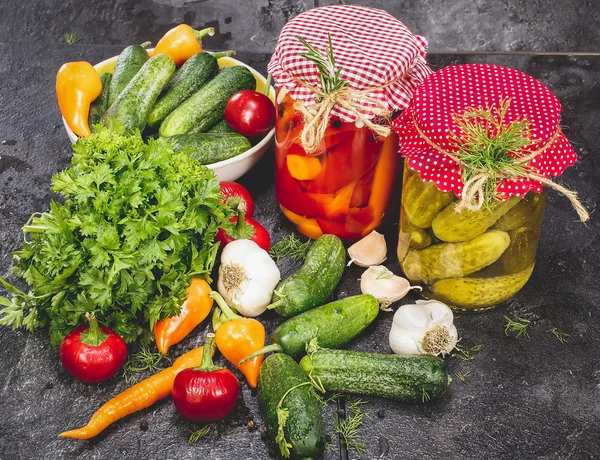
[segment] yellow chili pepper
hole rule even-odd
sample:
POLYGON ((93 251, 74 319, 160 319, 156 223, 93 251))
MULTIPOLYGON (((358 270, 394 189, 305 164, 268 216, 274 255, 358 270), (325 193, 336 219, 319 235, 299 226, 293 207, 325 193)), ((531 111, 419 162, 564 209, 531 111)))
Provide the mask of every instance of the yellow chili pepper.
POLYGON ((86 137, 90 135, 90 128, 88 122, 89 109, 92 102, 100 95, 102 88, 102 84, 99 75, 91 64, 87 62, 70 62, 63 65, 58 71, 56 81, 56 90, 59 107, 62 114, 68 125, 74 133, 81 137, 86 137))

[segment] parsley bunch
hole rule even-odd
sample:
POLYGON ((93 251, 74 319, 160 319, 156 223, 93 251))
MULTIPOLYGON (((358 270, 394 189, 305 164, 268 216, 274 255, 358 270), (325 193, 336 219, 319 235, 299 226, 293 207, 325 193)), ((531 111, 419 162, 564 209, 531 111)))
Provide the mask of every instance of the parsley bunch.
POLYGON ((25 239, 22 249, 14 253, 14 266, 11 273, 23 279, 31 288, 30 293, 24 293, 0 278, 4 287, 12 293, 12 300, 0 296, 1 313, 0 324, 16 327, 25 326, 29 331, 48 325, 52 343, 57 345, 70 330, 84 323, 86 312, 94 312, 100 323, 113 329, 129 343, 141 338, 147 339, 158 319, 178 314, 192 275, 209 275, 214 263, 217 249, 214 239, 219 226, 231 216, 231 210, 221 203, 219 184, 213 172, 184 153, 173 153, 173 148, 161 140, 151 140, 146 145, 138 133, 126 133, 123 127, 112 125, 76 142, 71 168, 54 175, 51 188, 65 199, 63 203, 51 202, 49 212, 34 215, 24 227, 25 239))

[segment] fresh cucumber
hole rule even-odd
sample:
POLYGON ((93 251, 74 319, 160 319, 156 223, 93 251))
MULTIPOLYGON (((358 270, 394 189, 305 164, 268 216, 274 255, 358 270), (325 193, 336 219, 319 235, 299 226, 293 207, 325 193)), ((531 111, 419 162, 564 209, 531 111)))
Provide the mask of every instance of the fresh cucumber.
POLYGON ((341 241, 336 235, 326 234, 317 239, 307 254, 304 265, 295 273, 285 280, 279 283, 274 292, 273 303, 267 308, 274 309, 281 316, 288 318, 323 304, 339 283, 346 264, 346 251, 341 241))
POLYGON ((256 80, 252 73, 244 66, 225 67, 210 81, 167 116, 160 126, 159 133, 161 137, 168 137, 189 132, 206 132, 223 118, 225 106, 232 95, 241 90, 248 89, 256 89, 256 80))
POLYGON ((290 452, 291 458, 296 459, 316 460, 321 457, 325 446, 325 431, 320 403, 306 374, 292 358, 284 354, 273 354, 265 359, 260 368, 258 383, 259 405, 270 434, 272 438, 277 440, 281 453, 285 457, 285 443, 291 444, 290 452), (284 440, 278 438, 279 424, 278 412, 288 411, 288 416, 283 428, 284 440))
POLYGON ((378 354, 344 350, 334 350, 320 348, 301 359, 300 365, 308 375, 321 383, 326 390, 384 397, 407 402, 424 402, 442 395, 446 390, 449 382, 447 366, 441 358, 429 355, 421 355, 407 356, 391 354, 378 354))
POLYGON ((208 132, 211 133, 221 133, 219 132, 236 133, 235 129, 230 126, 227 122, 227 121, 223 119, 211 128, 208 132))
POLYGON ((146 125, 149 113, 161 92, 167 85, 175 72, 175 63, 170 57, 164 54, 158 54, 147 61, 101 118, 101 122, 105 124, 110 119, 115 119, 124 124, 127 129, 136 129, 143 130, 146 125))
POLYGON ((306 345, 315 339, 319 345, 328 348, 338 348, 355 337, 374 321, 380 309, 380 305, 376 298, 370 295, 363 294, 338 300, 302 313, 285 321, 276 328, 272 336, 273 344, 267 346, 244 359, 246 361, 262 354, 272 351, 282 352, 296 358, 305 353, 306 345))
POLYGON ((185 150, 191 157, 206 165, 222 161, 236 156, 246 151, 252 147, 248 139, 242 135, 237 133, 222 133, 207 133, 185 134, 177 135, 167 138, 176 151, 185 150))
POLYGON ((100 95, 91 103, 88 118, 90 128, 91 127, 96 124, 99 123, 100 119, 109 106, 108 100, 109 102, 110 83, 112 78, 112 74, 108 73, 102 73, 100 76, 100 80, 102 85, 102 89, 100 95))
POLYGON ((212 78, 217 74, 219 68, 217 60, 221 57, 234 54, 233 50, 213 54, 204 52, 198 53, 188 59, 177 72, 165 90, 163 94, 158 100, 150 113, 148 120, 148 126, 155 128, 159 126, 170 113, 182 103, 195 93, 212 78))
POLYGON ((108 105, 112 105, 117 98, 150 57, 145 49, 149 42, 141 45, 131 45, 124 49, 118 57, 114 67, 112 80, 111 80, 109 92, 108 105))

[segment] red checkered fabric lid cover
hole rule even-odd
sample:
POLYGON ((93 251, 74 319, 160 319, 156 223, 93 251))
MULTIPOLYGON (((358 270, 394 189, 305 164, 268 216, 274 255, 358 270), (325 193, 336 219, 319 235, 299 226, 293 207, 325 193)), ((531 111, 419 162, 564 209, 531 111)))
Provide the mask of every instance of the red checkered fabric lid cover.
MULTIPOLYGON (((480 64, 470 64, 447 67, 430 75, 418 89, 409 108, 392 123, 399 136, 400 151, 408 160, 409 167, 419 173, 424 182, 434 182, 441 191, 452 191, 461 199, 464 185, 461 168, 454 160, 431 146, 430 141, 445 151, 453 153, 459 149, 451 141, 450 133, 461 134, 452 116, 473 107, 498 106, 500 100, 510 98, 510 105, 503 124, 508 124, 520 117, 526 117, 530 122, 530 136, 537 141, 522 150, 529 153, 545 149, 527 164, 538 175, 547 178, 561 175, 564 170, 576 162, 578 157, 559 127, 561 108, 560 102, 544 85, 532 77, 516 70, 501 66, 480 64), (426 141, 422 134, 426 136, 430 142, 426 141)), ((496 187, 501 200, 513 195, 523 196, 530 190, 540 193, 544 184, 527 178, 505 179, 496 187)))
MULTIPOLYGON (((417 87, 431 71, 426 64, 425 53, 427 42, 423 37, 413 35, 404 24, 386 12, 377 9, 348 5, 337 5, 312 9, 297 16, 285 25, 281 32, 277 46, 268 66, 277 86, 286 88, 294 100, 310 105, 315 102, 315 93, 303 86, 298 80, 320 89, 320 77, 315 64, 299 54, 308 50, 298 41, 298 35, 325 54, 328 43, 328 32, 331 36, 336 66, 342 68, 341 77, 348 82, 351 89, 360 90, 381 87, 393 81, 387 86, 373 90, 367 95, 384 103, 389 111, 404 109, 408 106, 417 87)), ((346 122, 354 121, 357 116, 337 105, 330 114, 346 122)), ((373 102, 359 100, 359 107, 374 106, 373 102)), ((372 114, 360 112, 368 119, 373 118, 372 114)))

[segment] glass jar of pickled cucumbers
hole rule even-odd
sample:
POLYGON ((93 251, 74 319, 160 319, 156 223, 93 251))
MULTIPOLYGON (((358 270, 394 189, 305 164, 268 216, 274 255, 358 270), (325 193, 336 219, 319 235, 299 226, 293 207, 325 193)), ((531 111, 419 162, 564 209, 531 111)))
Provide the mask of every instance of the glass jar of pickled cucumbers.
POLYGON ((423 296, 444 302, 459 311, 481 311, 489 309, 512 298, 527 282, 533 271, 547 192, 537 193, 530 191, 523 198, 514 196, 504 201, 496 201, 487 208, 477 211, 463 210, 459 213, 455 212, 456 196, 451 192, 441 192, 433 182, 423 182, 418 173, 413 172, 405 162, 404 171, 399 230, 398 257, 404 272, 411 282, 420 284, 424 287, 423 296))
POLYGON ((283 213, 296 227, 299 232, 311 238, 317 238, 324 233, 334 234, 344 239, 355 240, 369 233, 380 225, 387 207, 397 169, 397 139, 393 131, 383 140, 365 126, 357 127, 355 122, 343 122, 334 118, 330 118, 321 147, 309 155, 302 147, 300 135, 304 126, 302 115, 294 109, 294 100, 283 90, 278 90, 278 112, 276 126, 276 196, 283 213))

